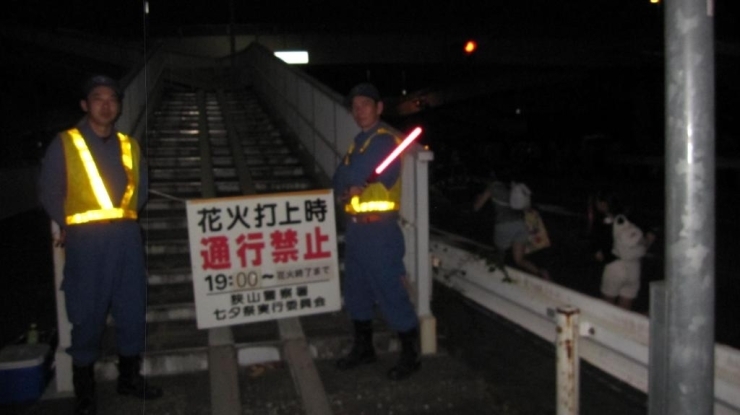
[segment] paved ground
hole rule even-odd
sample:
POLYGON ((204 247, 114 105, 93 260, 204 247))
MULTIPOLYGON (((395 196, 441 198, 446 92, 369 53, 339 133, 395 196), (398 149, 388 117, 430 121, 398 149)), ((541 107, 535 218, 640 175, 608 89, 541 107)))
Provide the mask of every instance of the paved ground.
MULTIPOLYGON (((395 354, 383 354, 377 363, 346 372, 336 370, 332 360, 319 360, 316 364, 335 415, 386 414, 462 414, 547 415, 555 413, 555 359, 553 346, 471 304, 455 293, 441 286, 435 286, 434 313, 437 317, 441 352, 437 355, 424 358, 422 370, 406 381, 394 382, 385 380, 385 371, 394 364, 395 354)), ((127 397, 120 397, 115 392, 115 382, 100 382, 98 386, 100 408, 105 415, 205 415, 210 413, 210 391, 207 373, 153 378, 153 382, 165 388, 165 398, 152 402, 143 402, 127 397)), ((239 368, 242 414, 259 415, 300 415, 304 413, 292 382, 290 371, 282 362, 239 368)), ((646 396, 612 380, 596 369, 582 364, 581 413, 605 415, 646 415, 646 396)), ((69 399, 40 400, 30 404, 0 407, 0 413, 16 415, 46 415, 72 413, 73 400, 69 399)))
MULTIPOLYGON (((362 367, 349 373, 336 370, 332 361, 318 361, 317 365, 334 414, 338 415, 387 414, 518 414, 510 404, 497 397, 493 386, 486 382, 482 374, 475 372, 458 359, 443 354, 423 359, 423 372, 404 382, 394 382, 385 380, 385 372, 395 362, 395 355, 382 355, 376 364, 362 367)), ((165 398, 151 402, 143 402, 127 397, 120 397, 115 392, 115 382, 101 382, 98 386, 98 401, 103 414, 112 415, 144 414, 151 415, 210 415, 210 403, 207 373, 155 378, 156 383, 165 388, 165 398)), ((242 413, 253 415, 299 415, 304 413, 292 382, 290 371, 284 364, 279 362, 240 368, 239 372, 241 389, 242 413)), ((0 413, 23 415, 46 415, 72 413, 73 399, 41 400, 30 405, 0 408, 0 413)))

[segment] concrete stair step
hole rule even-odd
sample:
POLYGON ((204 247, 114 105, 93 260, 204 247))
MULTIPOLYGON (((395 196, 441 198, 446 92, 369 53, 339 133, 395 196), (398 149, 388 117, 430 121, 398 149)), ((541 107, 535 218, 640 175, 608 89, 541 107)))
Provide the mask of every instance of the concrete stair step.
POLYGON ((184 147, 156 147, 149 144, 146 156, 149 160, 150 158, 165 157, 200 157, 200 151, 198 148, 184 147))
MULTIPOLYGON (((150 180, 163 181, 199 180, 201 176, 201 170, 199 167, 195 168, 171 167, 157 167, 150 170, 150 180)), ((230 179, 236 177, 236 170, 232 167, 222 166, 213 168, 214 177, 217 179, 230 179)))
POLYGON ((179 120, 182 121, 186 121, 192 118, 197 119, 198 115, 195 99, 191 101, 184 101, 172 104, 168 103, 154 112, 155 119, 165 119, 175 121, 179 120))
POLYGON ((199 144, 199 137, 196 135, 187 134, 189 135, 178 136, 174 136, 170 135, 166 136, 160 136, 155 138, 150 142, 156 142, 156 147, 187 147, 198 148, 199 144))
POLYGON ((187 240, 175 239, 169 240, 163 239, 161 240, 153 241, 147 240, 145 247, 146 254, 151 257, 162 255, 174 255, 183 253, 187 254, 189 251, 189 245, 187 240))
POLYGON ((230 146, 213 146, 212 145, 211 150, 212 157, 231 157, 232 155, 230 146))
POLYGON ((171 270, 191 269, 190 256, 188 253, 174 253, 170 254, 147 255, 147 267, 150 273, 168 272, 171 270))
MULTIPOLYGON (((165 376, 208 371, 208 355, 209 349, 206 345, 201 347, 185 348, 173 350, 151 351, 144 354, 142 364, 142 373, 148 376, 165 376)), ((248 366, 263 363, 281 361, 281 341, 273 340, 268 342, 240 344, 235 345, 235 351, 237 355, 237 361, 240 366, 248 366)), ((95 369, 96 380, 116 380, 118 376, 117 364, 118 360, 118 355, 106 355, 96 362, 95 369)))
POLYGON ((202 183, 197 179, 191 179, 186 181, 182 180, 178 181, 152 181, 150 184, 150 188, 159 191, 166 191, 175 192, 179 189, 185 189, 189 192, 201 191, 202 183))
POLYGON ((167 112, 155 112, 154 122, 148 126, 150 128, 159 131, 159 129, 188 128, 198 128, 198 116, 197 111, 193 111, 195 114, 183 114, 182 111, 178 112, 171 111, 167 112))
MULTIPOLYGON (((146 349, 147 353, 161 353, 169 351, 176 352, 176 351, 200 348, 204 348, 208 346, 208 330, 198 330, 194 319, 190 320, 178 320, 162 322, 160 321, 148 323, 146 329, 146 349)), ((102 341, 102 349, 105 356, 112 356, 116 354, 115 325, 110 325, 104 333, 102 341)))
MULTIPOLYGON (((152 351, 144 354, 142 364, 142 373, 148 376, 164 376, 191 373, 204 372, 208 370, 208 357, 209 349, 206 345, 201 347, 184 348, 173 350, 152 351)), ((235 349, 237 356, 237 360, 240 366, 247 366, 262 363, 280 361, 280 348, 281 342, 277 340, 268 342, 236 345, 235 349)), ((117 364, 118 360, 118 355, 107 355, 97 361, 95 368, 96 380, 116 380, 118 376, 117 364)))
POLYGON ((245 151, 246 154, 257 151, 268 154, 271 152, 275 153, 278 149, 282 154, 291 154, 291 150, 287 144, 280 136, 276 137, 255 137, 251 139, 243 138, 239 141, 241 146, 245 151))
POLYGON ((198 128, 187 128, 184 126, 177 125, 173 125, 166 128, 161 127, 156 130, 157 134, 156 139, 159 140, 173 137, 182 139, 189 142, 193 143, 193 138, 197 140, 199 133, 198 128))
MULTIPOLYGON (((144 373, 153 376, 159 376, 206 371, 208 367, 208 329, 198 330, 194 320, 179 320, 147 322, 147 348, 143 361, 144 373)), ((312 316, 305 316, 300 318, 309 349, 314 358, 322 360, 333 360, 347 354, 352 345, 351 322, 344 313, 335 312, 312 316)), ((231 326, 239 365, 244 366, 281 360, 282 343, 276 320, 231 326)), ((96 376, 100 379, 113 380, 117 378, 117 358, 115 346, 115 327, 110 325, 104 333, 102 346, 103 356, 96 365, 96 376)), ((379 355, 399 352, 400 348, 396 334, 389 330, 380 320, 375 320, 374 345, 379 355)))
MULTIPOLYGON (((173 212, 162 210, 144 211, 140 216, 140 223, 143 229, 147 231, 149 238, 153 240, 162 239, 172 239, 176 235, 182 236, 181 230, 187 229, 186 217, 186 212, 184 209, 173 212), (170 231, 174 232, 172 235, 170 231)), ((187 233, 185 233, 183 238, 187 238, 187 233)))
POLYGON ((264 180, 254 181, 255 189, 260 193, 269 193, 284 192, 317 189, 316 185, 308 178, 296 178, 291 180, 264 180))
POLYGON ((230 145, 228 137, 225 130, 224 131, 209 129, 209 140, 211 147, 227 147, 230 145))
POLYGON ((296 156, 287 154, 285 155, 250 155, 245 157, 245 161, 248 166, 271 166, 276 165, 291 166, 300 164, 300 159, 296 156))
MULTIPOLYGON (((203 372, 208 370, 208 347, 195 347, 197 348, 165 351, 163 352, 148 352, 144 354, 142 364, 142 373, 149 376, 179 375, 189 373, 203 372)), ((117 355, 107 355, 97 361, 95 367, 95 376, 97 381, 113 381, 117 379, 118 375, 118 370, 117 366, 118 359, 117 355)))
POLYGON ((166 222, 154 222, 157 226, 150 228, 144 227, 145 232, 144 236, 145 240, 145 245, 152 250, 148 251, 148 255, 152 257, 162 254, 180 252, 180 250, 167 250, 161 251, 160 248, 167 248, 167 244, 171 243, 178 246, 187 245, 188 239, 188 232, 187 227, 183 224, 177 227, 164 227, 166 222))
POLYGON ((186 214, 186 205, 183 201, 171 199, 156 193, 150 192, 149 199, 141 212, 151 215, 154 219, 159 218, 165 219, 168 218, 184 217, 186 214))
POLYGON ((154 111, 155 118, 158 119, 163 118, 175 120, 187 120, 194 117, 197 118, 198 112, 197 114, 196 100, 187 98, 182 100, 178 100, 177 102, 169 102, 173 97, 168 95, 164 101, 163 100, 161 106, 154 111))
MULTIPOLYGON (((160 192, 178 197, 181 195, 189 195, 187 196, 198 195, 194 198, 200 198, 202 186, 201 182, 193 180, 191 181, 167 182, 154 182, 150 184, 150 188, 160 192)), ((214 184, 218 193, 229 194, 238 193, 240 192, 239 183, 235 181, 216 181, 214 184)))
POLYGON ((166 157, 148 158, 148 164, 151 169, 166 168, 200 168, 201 162, 201 158, 198 156, 194 157, 166 157))
MULTIPOLYGON (((151 189, 167 196, 152 194, 141 216, 142 226, 145 230, 148 274, 147 349, 144 361, 144 372, 155 376, 199 372, 208 370, 208 330, 197 329, 185 208, 183 201, 166 198, 201 199, 201 182, 198 115, 194 94, 165 95, 164 110, 156 113, 155 120, 150 126, 150 144, 147 152, 150 168, 151 189)), ((244 156, 257 191, 267 193, 311 189, 315 187, 300 164, 300 159, 283 140, 274 124, 252 96, 249 103, 243 103, 231 114, 242 143, 244 156)), ((282 347, 277 321, 231 326, 239 364, 246 365, 280 360, 282 347)), ((343 312, 301 317, 311 350, 317 357, 334 358, 346 352, 351 345, 351 324, 343 312)), ((215 187, 219 197, 241 194, 235 171, 226 129, 214 94, 208 94, 209 139, 216 180, 215 187)), ((111 320, 104 336, 105 357, 96 366, 97 377, 113 380, 117 377, 115 347, 115 322, 111 320)), ((380 351, 391 347, 391 334, 381 327, 374 339, 380 351)))
POLYGON ((235 124, 235 128, 242 142, 252 143, 258 143, 266 146, 271 141, 277 141, 279 144, 282 140, 280 132, 274 126, 264 127, 263 128, 251 126, 247 124, 235 124))
POLYGON ((193 98, 192 102, 184 102, 173 104, 167 103, 161 108, 154 112, 154 119, 158 120, 162 119, 167 120, 171 120, 172 122, 181 121, 187 121, 193 118, 197 120, 198 114, 197 107, 193 98))
MULTIPOLYGON (((148 232, 148 238, 159 239, 159 234, 150 235, 149 232, 159 231, 174 230, 187 229, 186 214, 184 210, 180 215, 176 216, 172 214, 166 215, 166 216, 155 210, 156 211, 144 211, 140 218, 140 223, 143 229, 148 232)), ((163 213, 170 213, 168 212, 160 212, 163 213)))
POLYGON ((260 166, 249 166, 249 171, 252 176, 253 180, 259 180, 262 178, 292 178, 305 176, 305 172, 302 166, 260 166))
POLYGON ((176 304, 151 305, 147 307, 146 319, 147 323, 156 322, 165 322, 181 320, 196 320, 195 306, 191 299, 191 302, 180 303, 176 304))
POLYGON ((148 287, 147 301, 149 306, 154 307, 164 306, 172 304, 179 306, 182 304, 194 302, 194 296, 192 282, 188 283, 161 285, 153 285, 148 287))
MULTIPOLYGON (((275 178, 253 178, 255 187, 258 193, 277 192, 301 190, 314 189, 315 187, 310 178, 302 177, 291 177, 283 180, 275 178)), ((154 190, 175 197, 182 199, 201 199, 201 186, 200 182, 190 181, 192 182, 162 183, 153 183, 149 186, 154 190)), ((217 193, 221 197, 237 195, 241 195, 239 183, 235 181, 217 181, 215 185, 217 193)))
POLYGON ((255 156, 275 156, 280 155, 293 156, 291 150, 287 147, 280 147, 265 145, 242 145, 243 149, 243 152, 246 157, 255 156))
POLYGON ((180 269, 173 268, 166 270, 149 270, 147 281, 150 287, 157 285, 181 284, 183 283, 192 284, 192 272, 191 268, 182 268, 180 269))

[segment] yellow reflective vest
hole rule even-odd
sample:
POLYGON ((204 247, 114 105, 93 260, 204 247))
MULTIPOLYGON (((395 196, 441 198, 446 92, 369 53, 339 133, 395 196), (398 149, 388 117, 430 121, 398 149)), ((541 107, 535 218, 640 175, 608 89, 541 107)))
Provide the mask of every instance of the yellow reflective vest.
MULTIPOLYGON (((399 211, 401 198, 401 178, 399 177, 389 190, 384 184, 378 181, 368 184, 360 195, 354 196, 345 204, 345 211, 350 214, 357 214, 399 211)), ((389 130, 384 128, 378 128, 376 132, 366 139, 358 150, 360 154, 364 152, 370 144, 372 139, 379 134, 388 134, 394 137, 397 146, 402 140, 389 130)), ((355 150, 355 145, 352 143, 344 159, 345 165, 349 165, 351 156, 355 150)))
POLYGON ((65 155, 67 184, 67 194, 65 200, 65 221, 67 225, 73 225, 105 220, 124 219, 137 219, 137 208, 139 173, 140 150, 136 142, 120 132, 117 135, 121 148, 122 163, 127 177, 127 184, 121 201, 118 207, 114 206, 92 155, 82 135, 78 129, 74 128, 67 131, 61 135, 65 155))

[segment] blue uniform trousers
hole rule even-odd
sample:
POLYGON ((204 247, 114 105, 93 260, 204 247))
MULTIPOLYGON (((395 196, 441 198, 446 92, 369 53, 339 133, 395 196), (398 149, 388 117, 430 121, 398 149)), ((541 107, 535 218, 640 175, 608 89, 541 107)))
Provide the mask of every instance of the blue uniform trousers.
POLYGON ((144 253, 140 227, 134 220, 106 222, 67 226, 64 277, 61 289, 65 292, 66 308, 69 320, 72 325, 71 345, 67 350, 76 365, 82 366, 94 363, 100 356, 101 339, 109 312, 114 318, 118 353, 125 356, 132 356, 143 353, 145 346, 146 289, 147 285, 144 253))
POLYGON ((368 224, 349 222, 345 234, 345 269, 344 292, 345 305, 352 320, 373 320, 375 312, 376 303, 389 326, 395 331, 407 331, 418 326, 418 319, 404 283, 406 273, 403 258, 405 250, 403 235, 395 217, 390 217, 368 224))

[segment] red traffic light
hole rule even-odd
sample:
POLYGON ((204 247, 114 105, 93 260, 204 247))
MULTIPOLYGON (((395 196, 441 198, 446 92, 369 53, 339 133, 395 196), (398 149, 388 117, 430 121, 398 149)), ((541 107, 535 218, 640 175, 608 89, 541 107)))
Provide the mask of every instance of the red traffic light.
POLYGON ((465 43, 464 48, 464 52, 469 55, 476 51, 478 47, 477 43, 473 40, 469 40, 465 43))

